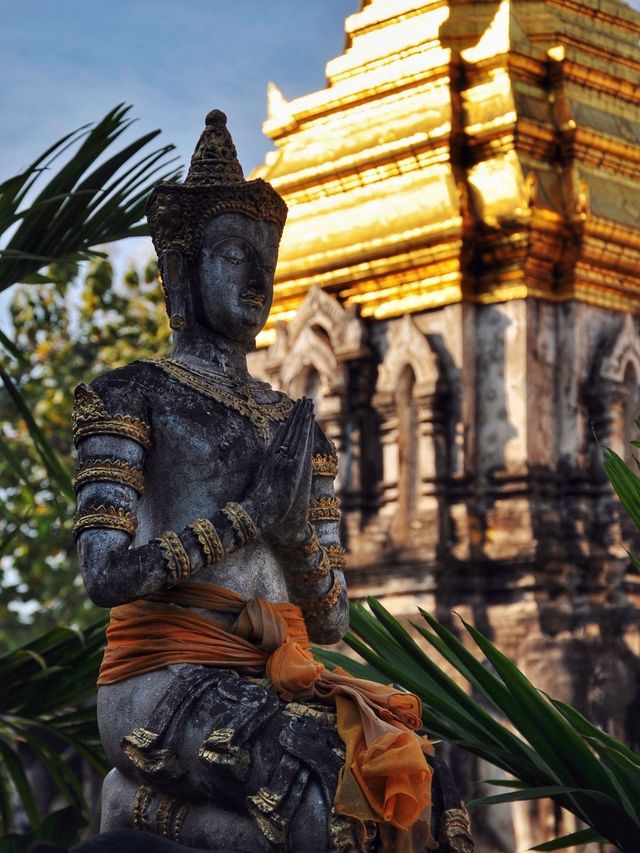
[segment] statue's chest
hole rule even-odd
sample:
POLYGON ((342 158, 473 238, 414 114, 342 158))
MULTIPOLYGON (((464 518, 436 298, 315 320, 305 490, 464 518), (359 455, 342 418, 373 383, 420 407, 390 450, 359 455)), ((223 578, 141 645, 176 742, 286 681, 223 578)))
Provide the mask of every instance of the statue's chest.
POLYGON ((166 395, 152 408, 152 446, 145 462, 145 480, 179 491, 186 490, 200 492, 205 491, 211 496, 222 491, 244 492, 248 484, 252 482, 277 424, 273 422, 259 430, 248 417, 228 406, 195 393, 181 391, 170 396, 166 395))
POLYGON ((242 458, 264 452, 269 435, 262 435, 247 417, 225 405, 202 398, 163 407, 153 413, 153 438, 158 447, 201 462, 209 460, 216 461, 233 457, 242 458))

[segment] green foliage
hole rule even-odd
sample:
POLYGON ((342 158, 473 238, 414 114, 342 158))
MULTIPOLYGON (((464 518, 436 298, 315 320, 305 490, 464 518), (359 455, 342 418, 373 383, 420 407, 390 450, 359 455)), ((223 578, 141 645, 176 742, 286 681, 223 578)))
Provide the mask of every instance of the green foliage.
POLYGON ((101 773, 107 768, 98 735, 94 707, 85 701, 93 696, 103 641, 104 613, 97 616, 81 585, 71 536, 73 505, 69 422, 74 385, 104 370, 126 363, 136 356, 157 354, 166 344, 168 332, 156 270, 150 265, 142 277, 130 272, 121 290, 114 289, 112 267, 96 246, 115 240, 148 234, 146 224, 140 224, 149 192, 156 181, 177 179, 177 170, 168 171, 170 144, 146 154, 140 153, 160 132, 148 133, 113 153, 114 143, 130 125, 129 107, 118 105, 92 128, 79 128, 54 144, 23 172, 0 184, 0 291, 18 282, 45 286, 17 291, 11 307, 15 330, 14 341, 0 331, 0 346, 7 355, 0 366, 0 486, 4 509, 0 523, 0 648, 14 649, 0 658, 0 848, 8 853, 24 851, 35 838, 72 845, 90 817, 79 780, 59 755, 60 745, 68 745, 101 773), (70 805, 43 816, 23 762, 26 752, 45 770, 70 805), (32 829, 25 835, 12 832, 12 810, 18 797, 32 829), (16 649, 21 640, 58 623, 88 625, 83 633, 58 627, 16 649), (95 257, 81 285, 75 286, 79 261, 95 257), (67 160, 54 171, 61 155, 67 160))
POLYGON ((0 389, 0 478, 4 507, 0 525, 0 554, 4 577, 0 590, 0 647, 9 648, 56 624, 84 624, 96 614, 82 586, 72 539, 74 500, 71 488, 72 459, 70 417, 75 386, 106 370, 123 365, 136 358, 158 356, 168 347, 169 331, 156 266, 150 263, 142 275, 131 269, 119 287, 114 287, 112 266, 107 259, 97 259, 87 266, 83 280, 78 281, 76 264, 50 266, 48 273, 50 284, 18 288, 10 308, 15 331, 11 345, 14 356, 2 369, 5 378, 4 389, 0 389))
MULTIPOLYGON (((638 530, 640 530, 640 479, 636 473, 630 469, 621 457, 610 448, 604 447, 603 452, 603 460, 606 473, 618 496, 625 510, 638 530)), ((636 570, 640 572, 640 559, 632 554, 628 554, 636 570)), ((640 441, 633 441, 632 444, 636 447, 640 447, 640 441)), ((636 422, 636 426, 640 429, 640 417, 636 422)))
POLYGON ((80 841, 80 831, 87 826, 87 821, 80 809, 75 806, 68 806, 52 812, 34 828, 27 832, 21 833, 9 833, 0 837, 0 853, 27 853, 32 843, 38 841, 69 847, 80 841))
POLYGON ((60 755, 60 746, 72 746, 97 772, 104 773, 108 766, 100 742, 92 699, 103 649, 105 620, 103 616, 81 632, 58 627, 0 657, 0 682, 3 688, 0 694, 0 825, 3 849, 22 850, 35 838, 60 841, 64 837, 71 843, 77 839, 77 831, 89 821, 90 808, 85 800, 79 780, 60 755), (25 752, 33 756, 47 772, 69 805, 65 809, 47 816, 41 815, 37 796, 23 762, 25 752), (18 835, 14 831, 16 797, 24 811, 32 828, 30 834, 18 835))
POLYGON ((449 630, 420 608, 424 623, 413 623, 414 628, 469 684, 483 700, 482 705, 467 693, 424 651, 397 620, 376 599, 368 599, 370 612, 360 604, 351 604, 351 632, 345 641, 368 662, 368 670, 339 653, 316 649, 317 656, 330 666, 339 665, 357 675, 394 683, 417 694, 423 702, 423 723, 431 737, 447 740, 503 769, 514 777, 514 782, 495 782, 515 790, 469 803, 475 806, 549 797, 583 821, 590 828, 532 849, 550 851, 593 841, 609 841, 625 853, 637 851, 640 838, 640 756, 590 723, 572 707, 553 700, 536 689, 515 665, 475 628, 463 621, 464 628, 487 664, 482 662, 449 630), (499 722, 499 718, 509 720, 511 728, 499 722))
POLYGON ((0 348, 6 355, 0 364, 0 488, 5 510, 0 525, 0 566, 3 571, 0 600, 0 648, 12 646, 31 633, 23 623, 42 629, 59 621, 81 622, 91 609, 82 594, 71 542, 72 493, 68 419, 73 385, 103 369, 123 363, 166 339, 155 273, 147 275, 153 294, 150 306, 141 307, 130 288, 125 296, 112 291, 112 270, 107 260, 92 263, 75 312, 73 283, 81 260, 105 256, 95 248, 108 242, 149 233, 143 219, 146 200, 156 181, 177 179, 179 171, 170 168, 172 144, 142 152, 160 131, 150 132, 117 149, 115 144, 132 123, 129 106, 119 104, 95 125, 78 128, 53 144, 24 171, 0 183, 0 291, 18 282, 48 286, 17 294, 12 306, 17 339, 0 332, 0 348), (27 607, 38 609, 29 620, 27 607), (141 347, 130 346, 140 338, 141 347))
POLYGON ((153 185, 160 180, 172 180, 178 177, 178 170, 164 171, 172 161, 166 157, 175 147, 170 144, 140 156, 140 152, 159 134, 158 130, 145 134, 112 154, 113 145, 133 122, 128 116, 130 107, 120 103, 93 127, 86 126, 70 133, 52 145, 24 171, 0 184, 0 237, 11 234, 0 254, 0 291, 17 282, 42 284, 50 278, 39 271, 53 263, 78 261, 96 254, 95 246, 116 240, 149 234, 147 226, 141 223, 147 198, 153 185), (56 172, 52 171, 53 164, 75 146, 76 150, 56 172), (32 199, 36 188, 40 188, 46 176, 49 180, 32 199))

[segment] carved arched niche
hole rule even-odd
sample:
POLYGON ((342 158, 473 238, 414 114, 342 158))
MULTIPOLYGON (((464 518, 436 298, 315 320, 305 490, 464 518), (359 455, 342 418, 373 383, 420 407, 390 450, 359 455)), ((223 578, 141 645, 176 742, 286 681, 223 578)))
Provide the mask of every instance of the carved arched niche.
POLYGON ((315 400, 317 419, 341 452, 342 448, 342 430, 343 404, 347 386, 346 361, 366 355, 362 323, 354 309, 343 308, 337 300, 315 285, 309 291, 291 322, 279 325, 275 341, 267 352, 265 361, 266 371, 271 383, 294 397, 309 396, 315 400))
POLYGON ((439 375, 438 361, 425 336, 419 330, 410 315, 405 315, 401 320, 389 326, 386 355, 380 365, 373 404, 379 414, 383 464, 383 478, 381 486, 379 519, 381 539, 397 549, 413 549, 419 547, 422 556, 435 558, 438 544, 440 523, 436 482, 436 428, 437 414, 435 410, 436 391, 439 375))
MULTIPOLYGON (((591 429, 586 433, 586 463, 592 475, 606 482, 602 461, 602 445, 610 447, 635 470, 634 449, 630 442, 639 437, 640 431, 634 422, 640 414, 640 339, 634 318, 628 314, 619 325, 617 332, 604 339, 594 354, 588 380, 585 387, 586 416, 591 429)), ((638 544, 638 532, 625 511, 621 511, 619 502, 611 497, 605 497, 594 507, 594 515, 598 518, 600 525, 606 524, 608 531, 608 541, 617 544, 607 545, 613 555, 622 557, 623 553, 617 543, 621 542, 635 549, 638 544)))
POLYGON ((632 315, 627 315, 616 338, 605 353, 601 363, 600 376, 604 384, 609 386, 607 395, 610 410, 607 439, 611 447, 629 463, 633 462, 632 448, 630 442, 638 437, 639 431, 634 421, 640 416, 640 339, 632 315))

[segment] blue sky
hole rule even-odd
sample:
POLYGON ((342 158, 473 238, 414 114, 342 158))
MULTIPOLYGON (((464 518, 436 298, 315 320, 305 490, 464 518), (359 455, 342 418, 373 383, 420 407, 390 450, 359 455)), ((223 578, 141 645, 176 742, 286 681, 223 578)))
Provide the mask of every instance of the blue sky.
POLYGON ((345 17, 359 8, 357 0, 163 0, 112 0, 104 4, 95 0, 0 0, 0 178, 13 174, 52 141, 75 127, 97 119, 120 100, 133 104, 138 121, 135 132, 161 127, 165 141, 175 143, 184 161, 189 158, 209 108, 220 107, 226 112, 245 172, 259 164, 270 144, 260 131, 266 112, 266 84, 273 79, 288 99, 324 86, 325 62, 343 51, 345 17))

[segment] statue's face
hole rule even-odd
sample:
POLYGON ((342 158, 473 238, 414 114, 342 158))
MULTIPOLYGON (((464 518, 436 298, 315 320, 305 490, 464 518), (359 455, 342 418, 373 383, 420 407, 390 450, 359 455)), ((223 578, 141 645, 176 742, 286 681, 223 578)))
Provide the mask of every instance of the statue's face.
POLYGON ((266 322, 273 298, 273 281, 279 246, 279 231, 276 224, 269 222, 258 222, 238 213, 220 214, 209 223, 205 231, 199 262, 199 285, 195 303, 198 323, 231 340, 251 344, 266 322))

